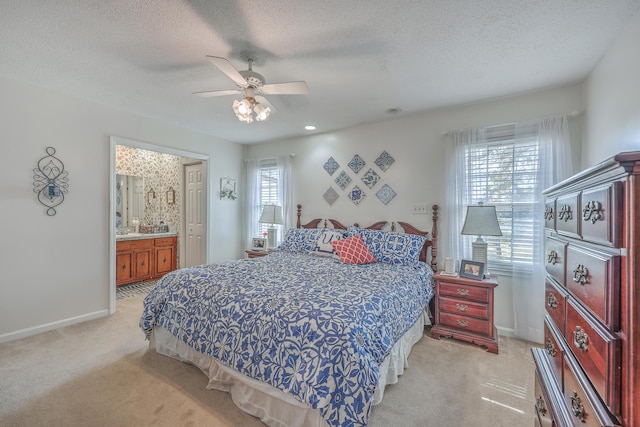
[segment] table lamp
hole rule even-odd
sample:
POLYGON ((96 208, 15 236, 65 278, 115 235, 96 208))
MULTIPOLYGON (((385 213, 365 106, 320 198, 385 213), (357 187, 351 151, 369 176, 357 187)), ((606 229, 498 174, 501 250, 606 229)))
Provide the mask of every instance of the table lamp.
POLYGON ((465 221, 461 233, 463 235, 477 235, 477 239, 472 244, 472 260, 475 262, 480 262, 484 264, 485 268, 485 276, 489 276, 487 262, 487 242, 480 236, 503 236, 499 225, 495 206, 484 206, 480 201, 477 206, 468 206, 465 221))
POLYGON ((270 226, 267 230, 268 235, 267 238, 267 249, 274 249, 277 245, 277 230, 275 226, 277 224, 283 224, 282 207, 277 205, 265 205, 263 208, 261 216, 260 215, 259 223, 270 224, 270 226))

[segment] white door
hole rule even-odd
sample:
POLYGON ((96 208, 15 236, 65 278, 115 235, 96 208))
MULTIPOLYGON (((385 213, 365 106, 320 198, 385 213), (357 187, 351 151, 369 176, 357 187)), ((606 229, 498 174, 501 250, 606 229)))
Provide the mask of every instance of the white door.
POLYGON ((206 180, 204 164, 187 165, 185 168, 185 220, 186 228, 185 251, 185 261, 180 267, 189 267, 206 263, 205 233, 206 235, 206 180))

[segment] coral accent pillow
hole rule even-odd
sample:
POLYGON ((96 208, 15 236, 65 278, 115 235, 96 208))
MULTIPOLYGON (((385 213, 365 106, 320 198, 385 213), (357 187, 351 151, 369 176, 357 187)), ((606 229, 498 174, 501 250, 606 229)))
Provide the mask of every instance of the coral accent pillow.
POLYGON ((336 251, 341 262, 349 264, 363 264, 376 262, 376 260, 367 248, 362 239, 359 235, 357 235, 352 237, 336 241, 330 243, 336 251))

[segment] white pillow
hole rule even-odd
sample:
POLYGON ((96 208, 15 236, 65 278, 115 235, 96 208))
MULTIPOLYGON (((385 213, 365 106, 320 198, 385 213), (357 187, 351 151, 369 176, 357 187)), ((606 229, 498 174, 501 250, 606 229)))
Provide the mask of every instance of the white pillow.
POLYGON ((331 242, 341 240, 345 237, 344 230, 327 229, 323 229, 319 235, 317 241, 316 245, 311 253, 320 256, 328 256, 338 258, 337 252, 336 251, 331 244, 331 242))

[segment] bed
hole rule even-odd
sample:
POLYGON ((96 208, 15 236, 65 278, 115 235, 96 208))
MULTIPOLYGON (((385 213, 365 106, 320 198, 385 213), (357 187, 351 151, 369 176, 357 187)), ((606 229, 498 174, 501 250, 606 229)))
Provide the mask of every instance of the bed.
POLYGON ((437 255, 437 206, 433 206, 433 227, 430 235, 404 222, 378 222, 368 227, 346 226, 334 219, 316 219, 301 225, 301 208, 298 204, 297 228, 289 230, 279 249, 264 257, 223 262, 178 270, 165 275, 145 299, 140 325, 150 342, 150 347, 159 353, 198 366, 209 378, 208 388, 230 392, 234 402, 240 409, 257 417, 269 426, 367 426, 372 405, 382 401, 385 385, 394 383, 403 372, 411 348, 422 337, 424 325, 429 324, 428 305, 434 293, 432 277, 437 255))

